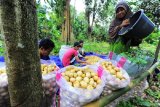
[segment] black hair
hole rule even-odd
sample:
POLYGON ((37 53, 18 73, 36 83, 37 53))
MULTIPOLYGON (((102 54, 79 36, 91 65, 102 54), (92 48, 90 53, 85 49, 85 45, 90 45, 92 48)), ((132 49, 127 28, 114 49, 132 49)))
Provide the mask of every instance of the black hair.
POLYGON ((84 41, 82 40, 80 40, 79 43, 84 43, 84 41))
POLYGON ((39 44, 39 48, 44 48, 46 50, 50 48, 54 48, 55 46, 54 42, 51 40, 47 38, 48 39, 42 39, 39 44))
POLYGON ((75 46, 80 47, 80 43, 79 42, 75 42, 74 45, 74 47, 77 47, 75 46))

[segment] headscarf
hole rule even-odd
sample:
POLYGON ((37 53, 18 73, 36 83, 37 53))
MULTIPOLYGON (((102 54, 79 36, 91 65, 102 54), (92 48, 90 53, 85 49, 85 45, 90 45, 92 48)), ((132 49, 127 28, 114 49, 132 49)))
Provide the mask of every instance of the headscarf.
POLYGON ((119 2, 116 6, 115 11, 115 15, 117 10, 119 7, 125 8, 124 9, 126 10, 126 14, 124 18, 122 19, 118 19, 116 16, 115 18, 110 25, 109 30, 109 35, 111 39, 115 39, 117 36, 117 34, 120 29, 117 28, 116 30, 116 26, 120 25, 121 24, 123 20, 127 19, 133 15, 133 13, 132 13, 130 8, 126 2, 122 1, 123 2, 119 2))

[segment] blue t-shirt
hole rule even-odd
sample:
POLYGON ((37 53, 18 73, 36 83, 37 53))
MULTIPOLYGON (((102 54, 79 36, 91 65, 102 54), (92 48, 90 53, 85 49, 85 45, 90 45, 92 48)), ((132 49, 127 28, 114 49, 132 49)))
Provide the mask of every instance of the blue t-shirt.
POLYGON ((40 59, 46 60, 50 60, 49 56, 40 56, 40 59))

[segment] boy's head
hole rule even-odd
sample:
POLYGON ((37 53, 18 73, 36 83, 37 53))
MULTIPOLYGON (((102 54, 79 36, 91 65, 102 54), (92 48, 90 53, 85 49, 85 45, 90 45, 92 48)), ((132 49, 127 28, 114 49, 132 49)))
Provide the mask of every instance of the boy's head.
POLYGON ((74 48, 77 50, 79 50, 80 46, 81 47, 79 42, 75 42, 74 44, 74 48))
POLYGON ((82 40, 79 41, 81 47, 82 49, 84 41, 82 40))
POLYGON ((49 39, 42 39, 39 44, 40 55, 44 56, 48 56, 53 49, 55 47, 54 42, 49 39))

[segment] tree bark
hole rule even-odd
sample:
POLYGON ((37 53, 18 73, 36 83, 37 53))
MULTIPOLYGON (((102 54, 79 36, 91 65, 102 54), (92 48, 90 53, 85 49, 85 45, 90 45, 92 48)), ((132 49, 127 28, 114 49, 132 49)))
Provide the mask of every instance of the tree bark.
POLYGON ((62 26, 62 33, 63 41, 65 41, 67 45, 68 45, 71 40, 71 29, 70 16, 70 0, 66 0, 66 4, 64 12, 64 22, 62 26))
POLYGON ((160 37, 159 40, 155 53, 155 55, 153 63, 153 65, 156 61, 157 63, 158 56, 160 49, 160 37))
POLYGON ((42 95, 42 83, 40 67, 40 60, 38 51, 37 22, 36 6, 36 1, 34 0, 0 0, 0 26, 1 32, 4 36, 5 45, 6 53, 5 57, 7 74, 8 78, 8 86, 10 97, 11 106, 14 107, 40 107, 41 103, 42 95))

